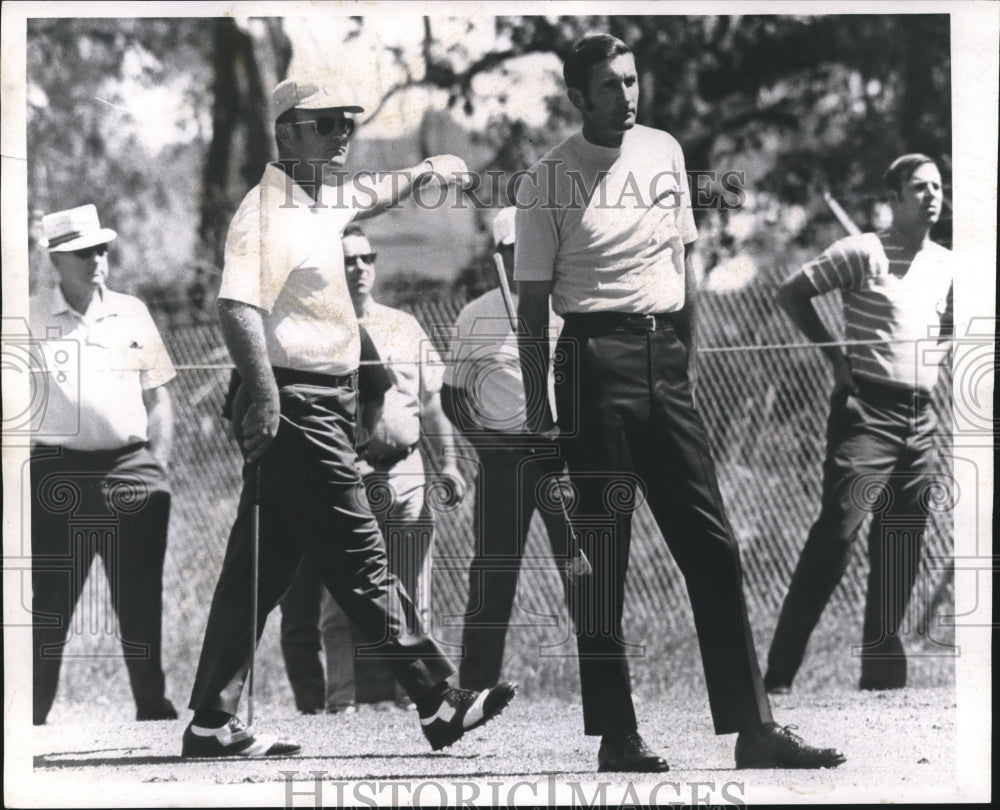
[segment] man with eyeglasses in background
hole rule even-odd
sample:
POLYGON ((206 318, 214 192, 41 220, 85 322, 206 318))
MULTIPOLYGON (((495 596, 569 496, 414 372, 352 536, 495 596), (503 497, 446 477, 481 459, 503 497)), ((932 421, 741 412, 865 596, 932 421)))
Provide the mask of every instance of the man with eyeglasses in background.
POLYGON ((36 409, 30 462, 33 642, 33 724, 44 725, 54 702, 72 617, 95 556, 100 555, 108 582, 110 599, 117 613, 124 658, 139 720, 176 720, 177 712, 165 695, 165 679, 161 661, 162 580, 171 498, 167 477, 173 427, 171 401, 165 386, 176 374, 154 321, 140 299, 108 290, 108 247, 118 234, 101 226, 95 205, 85 205, 44 216, 42 223, 45 244, 59 283, 29 301, 30 332, 45 365, 35 388, 42 388, 43 406, 36 409))
POLYGON ((435 641, 426 633, 411 598, 389 570, 384 541, 364 493, 356 451, 357 379, 360 351, 358 323, 347 287, 340 239, 350 222, 376 215, 409 195, 414 185, 432 175, 465 182, 468 175, 464 160, 448 155, 433 157, 412 168, 377 177, 369 188, 348 182, 344 171, 355 115, 364 110, 340 88, 317 81, 282 81, 271 94, 279 161, 266 167, 261 183, 248 193, 235 214, 228 233, 218 305, 223 336, 243 383, 234 400, 233 420, 243 438, 244 486, 213 600, 189 706, 195 713, 182 738, 183 757, 284 756, 300 751, 299 744, 256 733, 235 715, 266 617, 286 592, 303 557, 321 572, 326 587, 371 645, 390 661, 396 679, 416 705, 423 731, 434 751, 447 746, 503 711, 517 689, 509 682, 479 693, 452 688, 447 680, 456 670, 435 641), (259 513, 258 622, 251 636, 254 528, 259 513))
MULTIPOLYGON (((342 239, 347 284, 359 325, 370 337, 378 360, 384 365, 391 382, 374 417, 359 424, 360 468, 370 505, 386 541, 390 571, 399 578, 425 626, 430 619, 433 515, 425 502, 426 466, 419 445, 423 433, 439 461, 442 505, 455 504, 460 477, 453 452, 453 431, 441 408, 442 361, 420 324, 410 313, 378 303, 373 296, 377 255, 360 225, 347 226, 342 239)), ((326 659, 326 710, 331 713, 351 713, 358 704, 375 704, 377 708, 407 708, 413 703, 397 686, 388 663, 373 653, 357 627, 330 598, 322 599, 322 611, 317 610, 322 582, 310 571, 301 569, 282 602, 282 649, 293 690, 304 669, 315 671, 316 637, 321 636, 326 659)))

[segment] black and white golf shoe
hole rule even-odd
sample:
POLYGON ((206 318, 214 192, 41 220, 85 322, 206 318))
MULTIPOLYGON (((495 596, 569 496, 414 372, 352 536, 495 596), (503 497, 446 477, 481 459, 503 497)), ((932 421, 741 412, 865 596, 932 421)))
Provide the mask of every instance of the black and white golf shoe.
POLYGON ((482 726, 502 712, 516 695, 517 684, 502 682, 496 686, 479 692, 450 687, 445 690, 436 709, 425 716, 421 713, 420 721, 425 735, 432 747, 436 751, 451 745, 460 739, 466 732, 482 726))
POLYGON ((181 757, 192 758, 283 756, 298 754, 301 750, 301 746, 291 741, 264 734, 257 735, 252 727, 246 728, 238 718, 234 716, 221 728, 203 728, 190 723, 183 734, 181 757))

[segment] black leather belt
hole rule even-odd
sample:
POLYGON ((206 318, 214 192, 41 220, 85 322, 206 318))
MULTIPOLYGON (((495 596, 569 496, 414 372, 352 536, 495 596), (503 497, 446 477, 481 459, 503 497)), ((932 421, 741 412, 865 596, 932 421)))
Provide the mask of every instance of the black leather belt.
POLYGON ((64 458, 78 457, 95 458, 115 458, 136 452, 143 448, 148 447, 148 442, 138 442, 113 449, 83 450, 68 448, 63 446, 40 443, 36 444, 32 450, 32 454, 41 455, 60 455, 64 458))
POLYGON ((592 313, 568 313, 564 315, 565 326, 577 334, 602 334, 615 331, 650 332, 661 330, 673 330, 676 313, 664 313, 642 314, 615 312, 596 312, 592 313))
POLYGON ((862 378, 854 377, 859 397, 874 404, 915 406, 919 410, 926 408, 930 401, 930 393, 916 388, 890 385, 872 382, 862 378))
POLYGON ((345 375, 335 375, 291 369, 282 367, 273 367, 272 370, 278 387, 297 384, 336 388, 342 388, 357 389, 357 370, 345 375))
POLYGON ((404 450, 375 459, 368 459, 368 463, 375 469, 379 471, 383 471, 389 469, 409 457, 417 449, 418 444, 414 444, 404 450))

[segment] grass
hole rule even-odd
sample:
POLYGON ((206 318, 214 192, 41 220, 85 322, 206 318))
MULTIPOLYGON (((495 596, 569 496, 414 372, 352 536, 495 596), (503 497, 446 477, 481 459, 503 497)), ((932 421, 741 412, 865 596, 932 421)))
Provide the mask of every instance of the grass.
MULTIPOLYGON (((634 691, 638 701, 651 701, 666 693, 686 702, 707 702, 700 656, 689 611, 681 615, 665 616, 659 626, 634 621, 625 625, 629 640, 643 646, 631 663, 634 691)), ((77 713, 78 706, 100 705, 101 713, 122 721, 135 715, 124 663, 110 623, 97 632, 75 633, 66 648, 58 696, 49 719, 54 722, 77 713)), ((537 698, 560 698, 575 701, 580 693, 574 641, 565 633, 565 615, 557 627, 538 628, 519 621, 517 614, 509 635, 503 676, 520 682, 522 694, 537 698)), ((855 688, 860 666, 850 647, 860 641, 861 606, 853 616, 845 616, 843 611, 828 609, 816 631, 795 687, 806 692, 855 688)), ((180 709, 186 705, 195 672, 207 610, 207 602, 198 613, 166 593, 164 621, 164 661, 169 695, 180 709)), ((911 632, 903 637, 909 653, 910 685, 918 688, 954 686, 954 660, 950 655, 951 634, 938 628, 929 636, 911 632)), ((280 651, 278 629, 279 617, 275 611, 269 619, 257 656, 256 696, 262 704, 294 707, 280 651)), ((750 615, 760 659, 766 655, 776 617, 772 615, 750 615)), ((444 643, 458 643, 460 627, 439 629, 437 635, 444 643)), ((103 576, 99 561, 92 570, 88 590, 103 576)), ((110 615, 103 612, 103 622, 111 623, 110 615)))

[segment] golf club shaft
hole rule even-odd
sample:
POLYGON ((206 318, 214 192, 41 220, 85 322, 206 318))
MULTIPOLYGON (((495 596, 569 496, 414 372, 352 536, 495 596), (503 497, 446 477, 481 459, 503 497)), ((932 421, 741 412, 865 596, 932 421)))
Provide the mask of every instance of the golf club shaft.
POLYGON ((507 278, 505 270, 503 258, 499 252, 494 252, 492 258, 498 277, 500 289, 511 329, 516 334, 518 330, 517 319, 507 278))
POLYGON ((252 533, 251 565, 252 571, 251 596, 250 666, 248 676, 248 703, 247 726, 252 728, 254 711, 255 656, 257 639, 258 609, 259 555, 260 525, 260 501, 261 487, 260 464, 259 460, 254 462, 252 470, 254 491, 251 527, 252 533))

